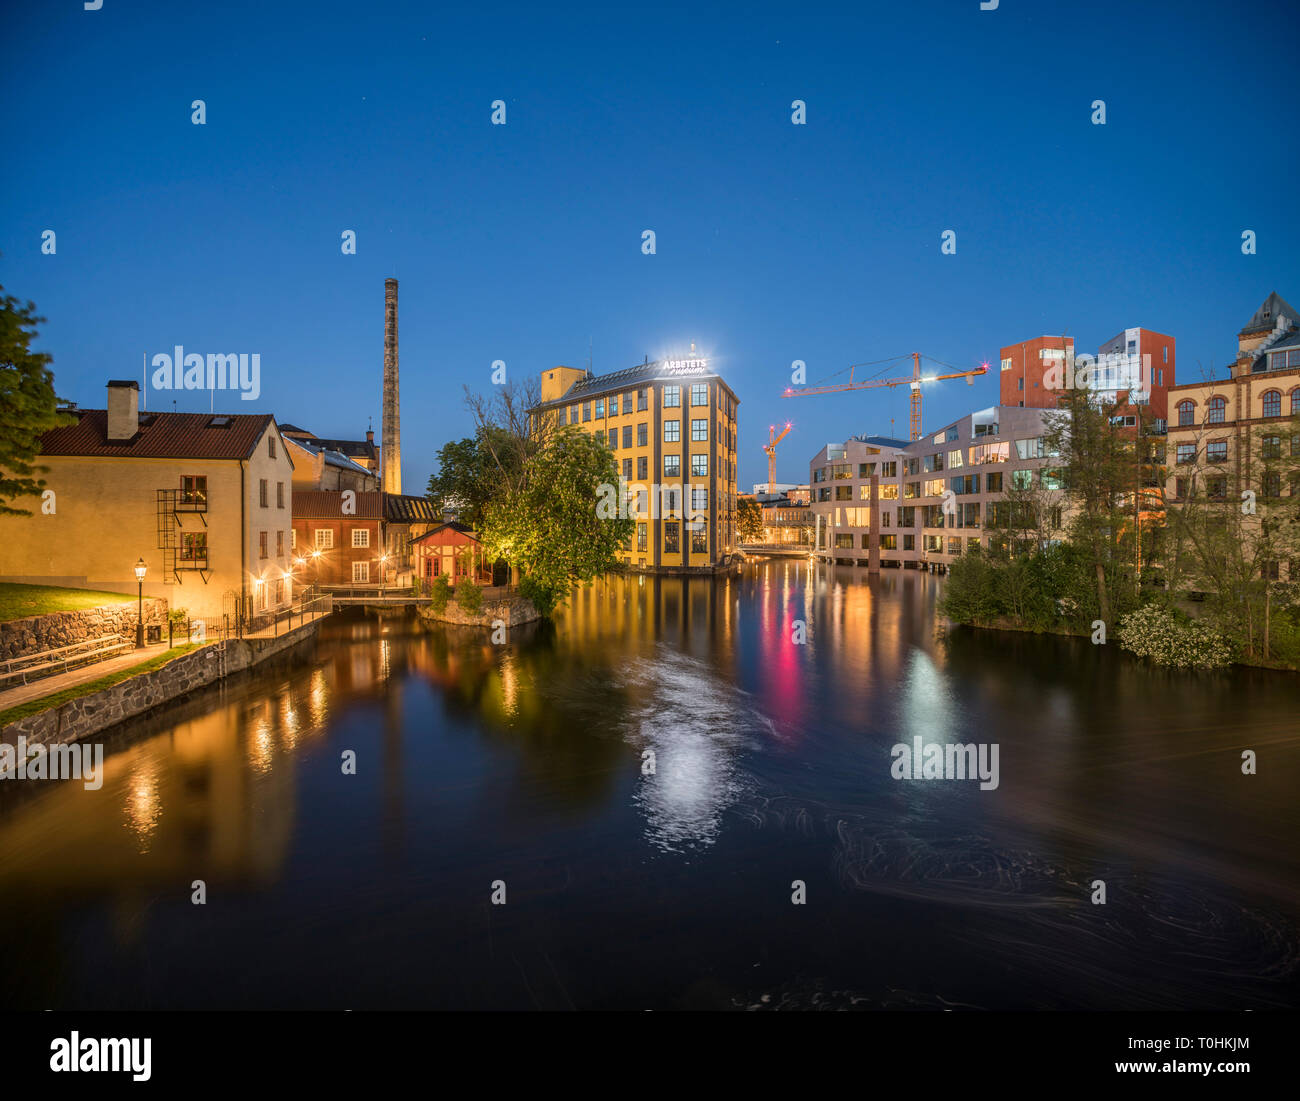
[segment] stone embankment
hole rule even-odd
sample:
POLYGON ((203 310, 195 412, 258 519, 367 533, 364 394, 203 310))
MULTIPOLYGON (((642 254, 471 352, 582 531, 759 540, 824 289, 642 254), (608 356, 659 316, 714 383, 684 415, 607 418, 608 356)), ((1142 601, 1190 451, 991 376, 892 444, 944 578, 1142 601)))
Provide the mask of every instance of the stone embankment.
MULTIPOLYGON (((102 606, 90 609, 52 613, 44 615, 0 622, 0 662, 113 635, 128 639, 135 637, 138 615, 137 602, 132 599, 129 603, 102 606)), ((150 598, 143 601, 144 626, 160 625, 166 630, 168 603, 164 598, 150 598)))

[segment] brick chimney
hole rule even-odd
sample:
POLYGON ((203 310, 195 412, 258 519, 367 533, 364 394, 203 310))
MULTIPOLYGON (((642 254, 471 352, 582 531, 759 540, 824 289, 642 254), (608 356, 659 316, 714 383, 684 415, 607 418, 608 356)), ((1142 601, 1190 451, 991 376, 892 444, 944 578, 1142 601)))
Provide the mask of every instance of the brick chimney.
POLYGON ((381 424, 381 487, 384 492, 401 495, 401 477, 398 368, 398 323, 397 318, 398 280, 389 277, 385 282, 385 322, 382 419, 381 424))
POLYGON ((125 441, 134 437, 139 429, 139 384, 133 380, 109 380, 107 387, 107 441, 125 441))

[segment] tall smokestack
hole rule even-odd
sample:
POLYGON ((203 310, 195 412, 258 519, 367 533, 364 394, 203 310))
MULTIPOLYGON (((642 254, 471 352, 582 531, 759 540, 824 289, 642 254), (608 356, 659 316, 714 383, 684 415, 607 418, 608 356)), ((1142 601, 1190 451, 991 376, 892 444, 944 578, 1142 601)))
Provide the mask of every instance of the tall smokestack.
POLYGON ((384 492, 401 495, 398 358, 398 281, 394 277, 385 280, 385 321, 383 399, 381 434, 381 464, 382 468, 381 487, 384 492))

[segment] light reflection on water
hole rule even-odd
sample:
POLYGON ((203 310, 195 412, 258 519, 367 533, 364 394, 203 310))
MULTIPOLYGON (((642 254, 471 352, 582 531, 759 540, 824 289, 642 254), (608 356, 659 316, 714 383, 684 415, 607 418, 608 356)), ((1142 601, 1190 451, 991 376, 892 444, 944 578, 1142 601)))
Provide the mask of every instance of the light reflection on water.
POLYGON ((107 748, 104 787, 0 785, 0 934, 21 935, 25 951, 0 977, 0 1005, 609 1006, 1266 1006, 1294 1004, 1300 859, 1293 678, 1249 672, 1213 677, 1150 673, 1106 648, 1060 639, 941 631, 932 607, 940 579, 911 573, 879 576, 789 561, 760 564, 734 580, 610 578, 576 594, 554 626, 517 630, 504 648, 480 632, 393 619, 336 618, 305 651, 124 730, 107 748), (1000 743, 1001 785, 992 793, 964 783, 891 781, 890 746, 914 738, 1000 743), (1269 766, 1244 783, 1237 763, 1243 744, 1265 749, 1269 766), (510 883, 510 905, 488 907, 486 889, 498 877, 510 883), (1095 877, 1111 887, 1105 909, 1086 903, 1095 877), (791 880, 808 883, 808 908, 789 905, 791 880), (192 880, 208 882, 209 906, 189 905, 192 880), (351 951, 367 966, 339 972, 338 953, 351 951), (341 773, 342 752, 356 753, 356 776, 341 773))

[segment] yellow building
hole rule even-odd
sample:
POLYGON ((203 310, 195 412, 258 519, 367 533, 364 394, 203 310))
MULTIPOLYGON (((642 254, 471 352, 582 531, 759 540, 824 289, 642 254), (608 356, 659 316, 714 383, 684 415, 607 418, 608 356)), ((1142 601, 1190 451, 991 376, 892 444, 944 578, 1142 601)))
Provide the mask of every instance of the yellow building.
POLYGON ((559 425, 575 425, 603 439, 618 459, 621 478, 634 495, 629 514, 636 518, 636 530, 620 559, 632 567, 656 570, 706 570, 715 568, 736 551, 736 459, 738 398, 704 358, 659 361, 601 376, 563 365, 542 372, 540 411, 551 414, 559 425))
POLYGON ((45 433, 38 462, 44 466, 45 496, 23 501, 31 516, 0 516, 0 581, 84 588, 134 594, 138 590, 133 568, 142 557, 147 568, 143 595, 168 599, 170 609, 185 608, 193 619, 219 623, 223 615, 263 615, 288 605, 292 598, 291 554, 293 465, 272 414, 141 413, 137 382, 109 382, 107 410, 76 410, 77 422, 45 433))
MULTIPOLYGON (((1269 500, 1297 492, 1297 487, 1283 484, 1275 459, 1300 457, 1300 445, 1296 441, 1293 418, 1300 416, 1300 314, 1274 291, 1238 334, 1238 354, 1227 379, 1182 384, 1169 389, 1166 459, 1169 471, 1165 494, 1171 507, 1178 507, 1194 497, 1239 506, 1244 491, 1269 500)), ((1300 580, 1292 566, 1290 580, 1300 580)))

